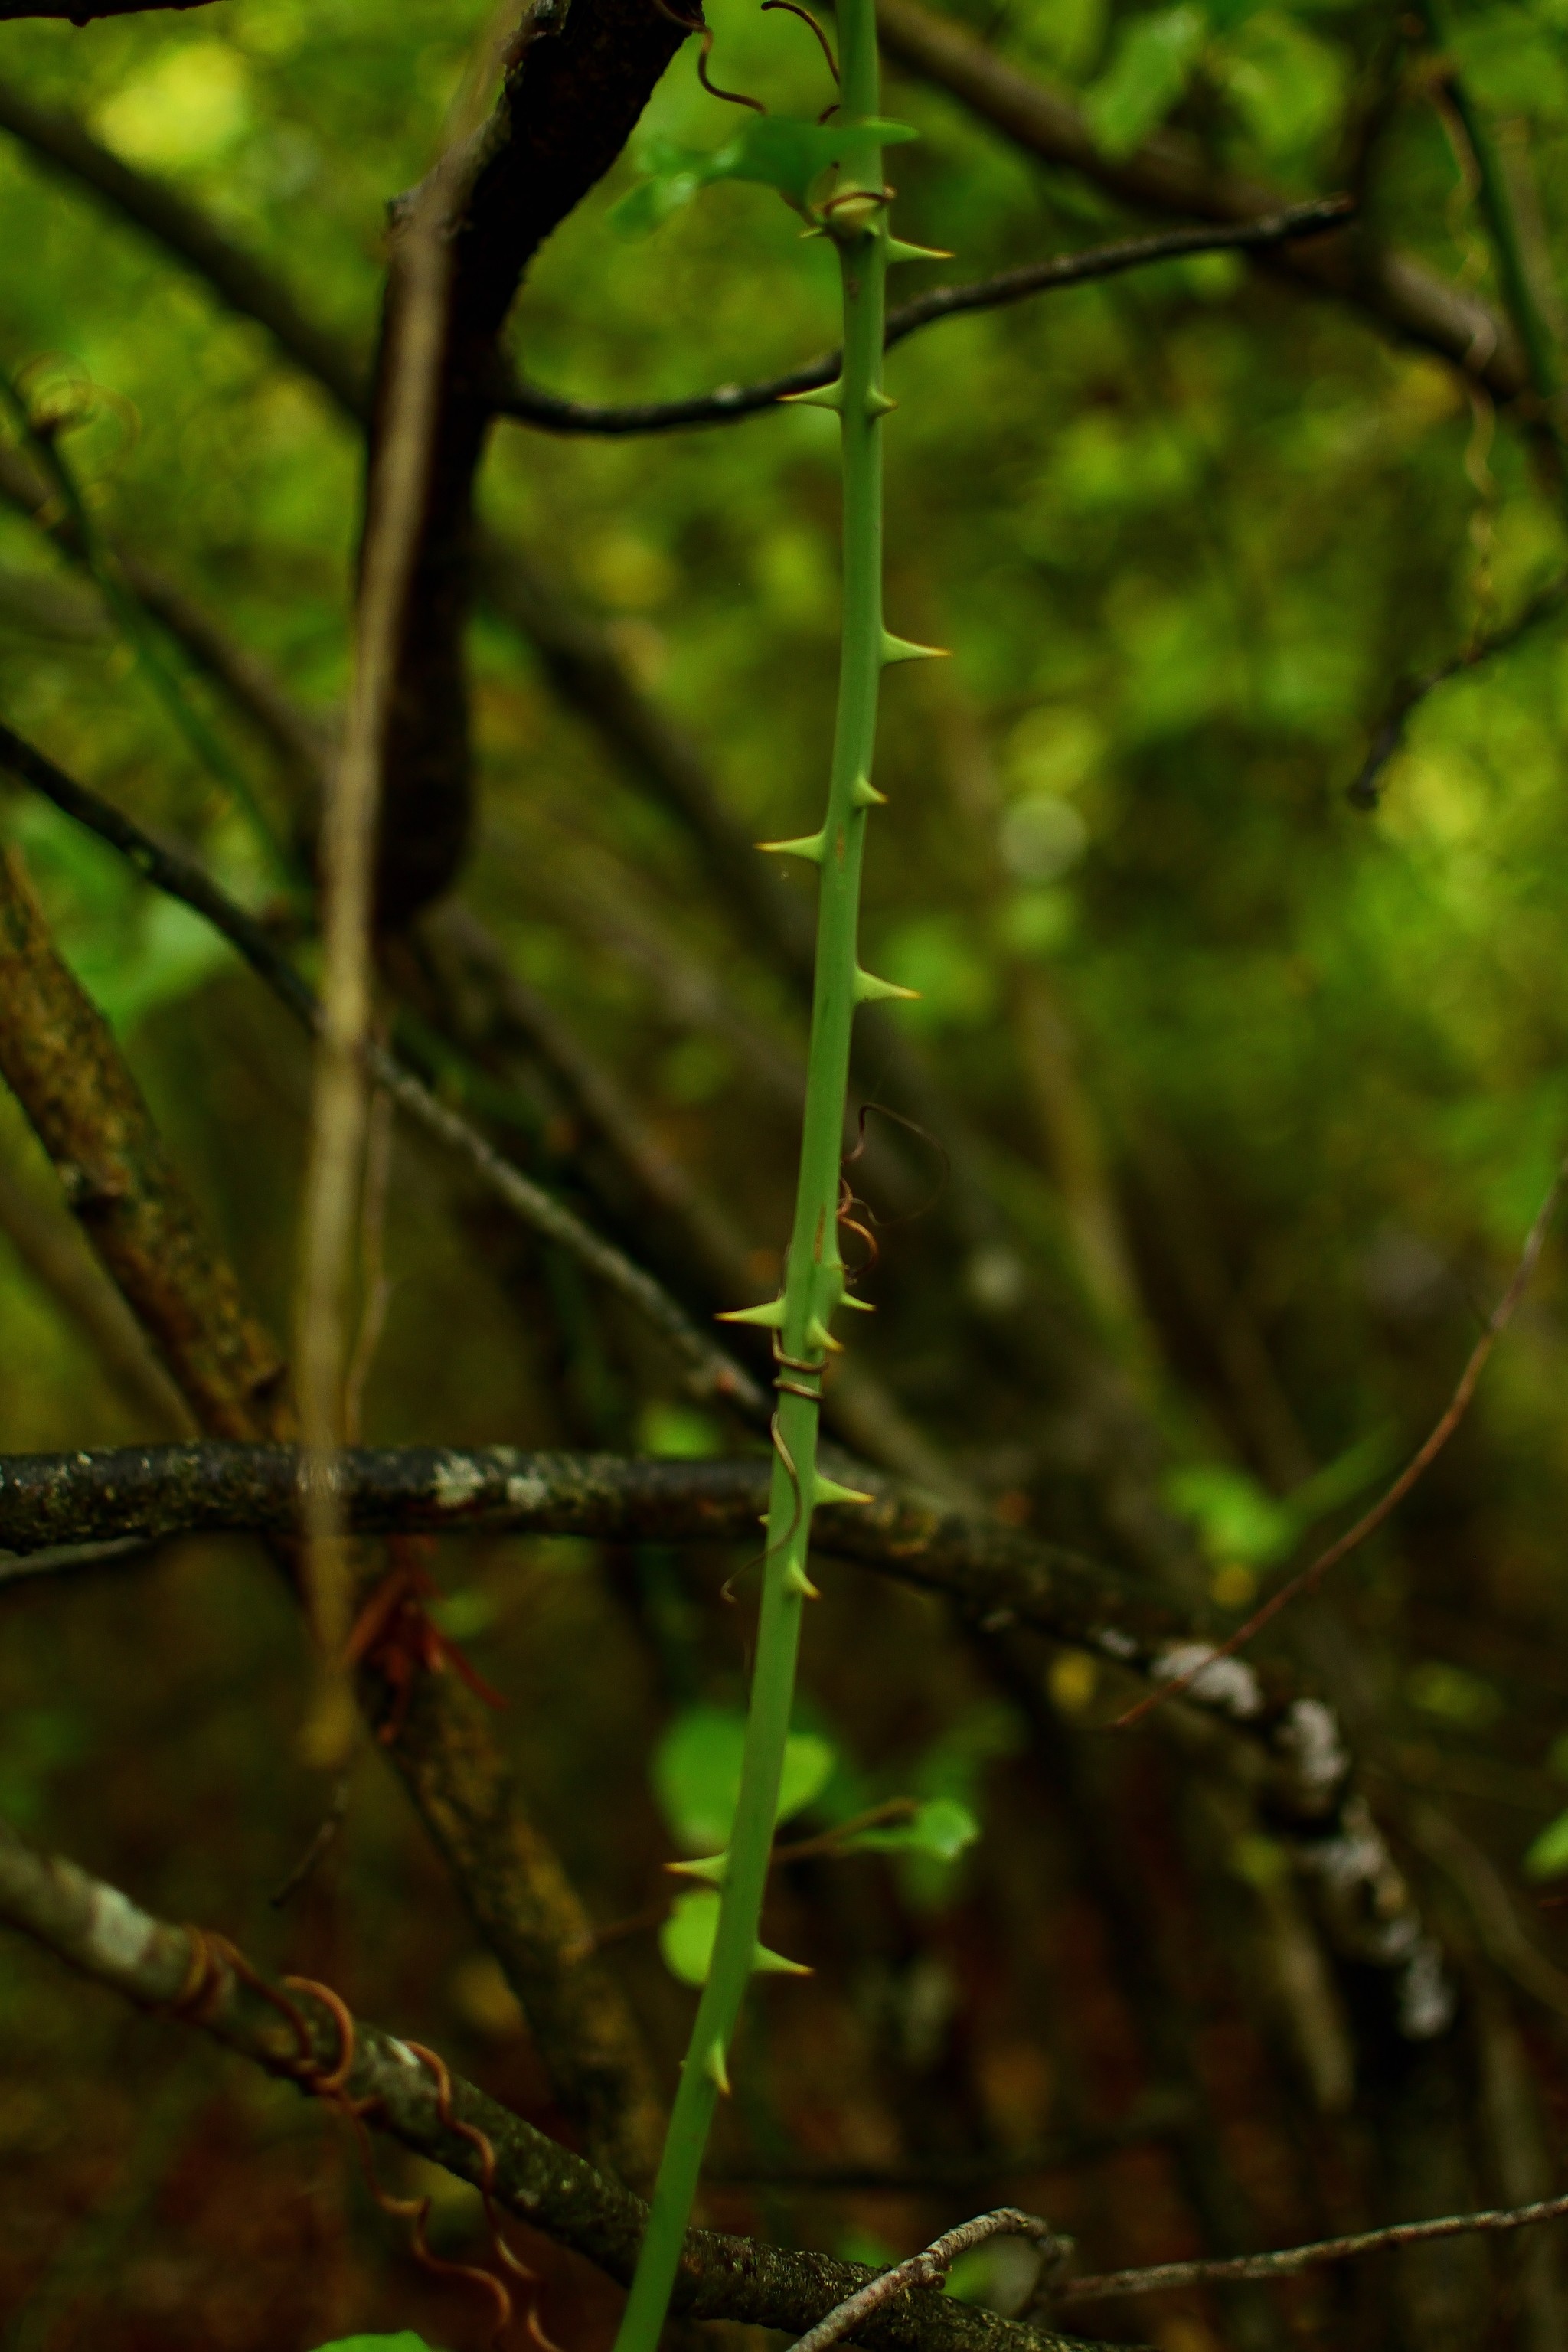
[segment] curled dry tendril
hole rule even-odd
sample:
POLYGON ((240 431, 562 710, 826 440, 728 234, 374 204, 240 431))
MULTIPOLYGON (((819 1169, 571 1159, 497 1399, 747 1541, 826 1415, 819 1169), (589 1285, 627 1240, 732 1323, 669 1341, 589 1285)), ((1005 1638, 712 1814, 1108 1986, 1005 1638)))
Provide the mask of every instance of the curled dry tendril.
POLYGON ((653 0, 658 12, 685 31, 701 35, 701 47, 697 68, 700 81, 708 93, 727 102, 739 104, 764 115, 769 110, 762 101, 744 94, 726 90, 711 81, 708 70, 708 63, 714 42, 714 35, 700 12, 694 16, 687 16, 668 5, 668 0, 653 0))
MULTIPOLYGON (((234 1944, 211 1931, 191 1925, 185 1928, 189 1954, 184 1980, 167 2007, 168 2014, 199 2024, 211 2023, 232 1980, 242 1982, 279 2015, 289 2031, 294 2050, 279 2063, 300 2086, 349 2123, 354 2132, 365 2183, 382 2210, 408 2223, 414 2258, 432 2275, 460 2280, 487 2295, 494 2315, 489 2342, 498 2346, 515 2316, 512 2296, 504 2280, 479 2265, 451 2262, 432 2252, 426 2234, 431 2199, 400 2199, 385 2189, 376 2174, 365 2116, 381 2103, 376 2095, 356 2099, 347 2090, 358 2053, 355 2020, 339 1992, 314 1979, 289 1974, 281 1991, 260 1976, 234 1944), (319 2056, 309 2020, 292 1995, 302 1995, 326 2011, 335 2032, 335 2047, 329 2063, 319 2056)), ((417 2042, 400 2045, 435 2077, 437 2116, 444 2127, 473 2147, 479 2162, 479 2188, 489 2231, 490 2257, 516 2280, 536 2286, 536 2276, 514 2253, 502 2234, 495 2194, 497 2162, 494 2147, 485 2131, 455 2113, 449 2072, 440 2054, 417 2042)), ((536 2296, 530 2295, 525 2324, 538 2352, 559 2352, 540 2325, 536 2296)))

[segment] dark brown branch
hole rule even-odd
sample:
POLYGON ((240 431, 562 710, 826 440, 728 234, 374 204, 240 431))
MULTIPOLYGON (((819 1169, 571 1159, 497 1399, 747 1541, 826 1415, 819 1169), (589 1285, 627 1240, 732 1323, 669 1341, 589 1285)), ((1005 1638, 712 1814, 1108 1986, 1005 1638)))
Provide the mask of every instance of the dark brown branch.
POLYGON ((26 16, 58 16, 68 24, 91 24, 95 16, 144 16, 154 9, 168 7, 207 7, 207 0, 0 0, 0 24, 17 24, 26 16))
MULTIPOLYGON (((1023 70, 999 57, 963 24, 913 0, 877 0, 882 49, 894 62, 947 91, 1027 153, 1078 173, 1119 199, 1143 210, 1211 220, 1247 220, 1279 211, 1278 193, 1264 184, 1213 172, 1196 144, 1180 133, 1160 131, 1126 158, 1110 158, 1097 147, 1082 112, 1023 70)), ((1268 252, 1261 259, 1267 268, 1350 305, 1394 335, 1428 348, 1485 383, 1495 397, 1509 402, 1529 388, 1524 358, 1510 326, 1479 299, 1446 283, 1422 263, 1349 234, 1268 252)))
MULTIPOLYGON (((481 135, 468 201, 449 239, 450 270, 431 456, 387 729, 378 912, 384 928, 399 928, 448 887, 467 846, 472 787, 464 641, 472 590, 474 484, 487 436, 500 330, 527 266, 541 245, 612 165, 688 28, 647 0, 533 0, 492 121, 481 135)), ((373 472, 387 390, 386 361, 407 290, 395 237, 371 432, 373 472)))
MULTIPOLYGON (((1068 1550, 942 1503, 858 1464, 852 1473, 868 1505, 824 1507, 813 1525, 816 1549, 940 1595, 983 1633, 1021 1628, 1082 1647, 1158 1686, 1183 1679, 1185 1703, 1247 1736, 1267 1759, 1266 1815, 1318 1892, 1331 1939, 1342 1955, 1389 1975, 1403 2032, 1419 2041, 1444 2032, 1454 2011, 1444 1965, 1353 1779, 1353 1762, 1332 1709, 1277 1670, 1220 1660, 1158 1592, 1068 1550)), ((695 1462, 429 1447, 344 1452, 338 1465, 345 1524, 355 1532, 490 1530, 661 1541, 716 1540, 754 1546, 769 1475, 767 1458, 695 1462)), ((206 1445, 0 1458, 0 1544, 14 1551, 113 1535, 249 1529, 283 1537, 300 1526, 300 1458, 292 1448, 206 1445)))
POLYGON ((184 9, 208 4, 208 0, 0 0, 0 21, 47 18, 63 20, 79 27, 93 20, 167 9, 184 9))
POLYGON ((68 1204, 202 1426, 214 1434, 237 1439, 282 1432, 284 1365, 271 1339, 246 1310, 233 1273, 211 1245, 177 1179, 108 1029, 52 950, 38 907, 15 852, 0 859, 0 1073, 19 1098, 60 1177, 68 1204))
MULTIPOLYGON (((200 1424, 212 1434, 274 1440, 293 1434, 283 1363, 269 1337, 248 1312, 236 1277, 192 1206, 108 1027, 55 951, 18 859, 0 860, 0 1067, 47 1150, 87 1236, 162 1355, 200 1424)), ((561 2104, 626 2178, 650 2172, 662 2132, 658 2102, 640 2035, 616 1982, 597 1962, 579 1956, 591 1927, 557 1857, 525 1816, 486 1711, 454 1675, 420 1675, 405 1720, 389 1750, 480 1932, 497 1953, 529 2020, 561 2104)), ((384 1720, 392 1695, 378 1675, 362 1675, 361 1696, 374 1724, 384 1720)), ((279 1562, 299 1591, 292 1549, 281 1549, 279 1562)))
MULTIPOLYGON (((1132 238, 1012 269, 970 284, 936 288, 888 313, 884 346, 891 348, 929 324, 966 313, 1003 307, 1040 294, 1104 278, 1165 260, 1216 251, 1258 249, 1310 236, 1342 226, 1354 207, 1351 197, 1338 196, 1287 208, 1266 217, 1226 226, 1192 228, 1132 238)), ((565 398, 523 379, 512 380, 496 397, 495 412, 559 435, 633 436, 727 424, 775 406, 794 395, 835 381, 841 357, 835 350, 775 378, 745 385, 730 384, 684 400, 615 404, 586 403, 565 398)))
MULTIPOLYGON (((154 2013, 185 2018, 226 2047, 311 2095, 349 2056, 342 2102, 368 2102, 367 2125, 477 2187, 483 2159, 476 2140, 442 2119, 437 2076, 401 2042, 377 2027, 354 2019, 347 2052, 333 2015, 306 1990, 274 1985, 218 1939, 150 1917, 118 1891, 59 1857, 44 1856, 0 1823, 0 1918, 88 1977, 154 2013)), ((587 2259, 621 2284, 629 2281, 647 2209, 637 2197, 459 2077, 453 2077, 447 2113, 493 2149, 497 2200, 532 2228, 587 2259)), ((697 2230, 689 2236, 675 2306, 703 2319, 733 2319, 797 2334, 879 2275, 864 2267, 697 2230)), ((937 2294, 902 2298, 856 2336, 876 2352, 1093 2352, 1093 2348, 1047 2327, 1008 2322, 937 2294)))

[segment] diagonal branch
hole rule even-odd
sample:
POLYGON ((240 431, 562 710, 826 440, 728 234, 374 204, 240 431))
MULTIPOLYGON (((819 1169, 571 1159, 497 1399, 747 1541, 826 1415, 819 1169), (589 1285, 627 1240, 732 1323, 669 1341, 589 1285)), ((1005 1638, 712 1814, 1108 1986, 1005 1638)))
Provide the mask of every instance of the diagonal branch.
MULTIPOLYGON (((625 1300, 667 1340, 682 1365, 689 1387, 700 1400, 721 1399, 758 1426, 766 1426, 770 1411, 766 1392, 738 1362, 700 1328, 656 1279, 495 1150, 481 1132, 438 1097, 383 1046, 372 1042, 364 1056, 369 1072, 416 1123, 458 1158, 516 1215, 547 1240, 562 1247, 625 1300)), ((144 879, 199 914, 224 936, 293 1014, 313 1032, 321 1019, 318 1001, 262 923, 244 911, 189 858, 163 845, 0 723, 0 769, 16 776, 122 854, 144 879)))
MULTIPOLYGON (((89 1241, 159 1350, 201 1425, 211 1433, 255 1439, 293 1434, 282 1358, 246 1306, 237 1279, 192 1206, 108 1026, 56 953, 18 858, 0 859, 0 1068, 40 1138, 89 1241)), ((650 2171, 661 2133, 658 2098, 639 2033, 616 1983, 597 1961, 578 1957, 589 1923, 556 1855, 524 1814, 488 1716, 453 1675, 422 1675, 404 1725, 388 1749, 481 1932, 496 1952, 529 2019, 561 2104, 625 2178, 650 2171)), ((392 1694, 375 1674, 364 1675, 360 1696, 374 1724, 384 1721, 392 1694)), ((286 1549, 279 1560, 298 1593, 298 1559, 286 1549)))
MULTIPOLYGON (((1334 195, 1232 226, 1183 229, 1128 239, 1016 268, 970 284, 937 288, 888 312, 884 347, 890 349, 925 326, 953 317, 1010 305, 1036 295, 1091 282, 1173 258, 1226 250, 1255 250, 1283 245, 1342 226, 1353 209, 1353 199, 1334 195)), ((729 424, 836 381, 842 358, 837 349, 777 377, 745 385, 727 384, 707 394, 667 402, 611 404, 574 401, 521 379, 512 379, 496 394, 495 412, 559 435, 626 436, 729 424)))
MULTIPOLYGON (((152 1918, 117 1889, 60 1857, 44 1855, 0 1823, 0 1919, 79 1971, 152 2012, 185 2019, 236 2053, 346 2113, 364 2102, 367 2125, 476 2186, 487 2186, 486 2142, 493 2163, 497 2203, 623 2284, 630 2276, 647 2210, 639 2199, 459 2077, 444 2076, 385 2032, 352 2017, 328 1988, 275 1985, 219 1937, 152 1918)), ((879 2276, 867 2267, 702 2231, 689 2232, 675 2306, 702 2319, 732 2319, 797 2334, 879 2276)), ((902 2298, 856 2335, 875 2352, 1097 2352, 1095 2347, 1041 2326, 1013 2323, 934 2293, 902 2298)))
POLYGON ((0 128, 17 139, 50 171, 87 188, 202 278, 230 310, 257 322, 350 419, 362 425, 369 414, 368 369, 352 341, 304 312, 282 280, 268 267, 232 241, 209 215, 155 177, 125 163, 68 111, 38 104, 16 85, 0 77, 0 128))
MULTIPOLYGON (((1142 210, 1223 221, 1252 218, 1279 210, 1279 193, 1264 184, 1213 171, 1195 142, 1176 132, 1161 130, 1127 157, 1112 158, 1097 146, 1084 115, 1068 100, 995 53, 959 21, 913 0, 877 0, 883 51, 896 63, 943 89, 1027 153, 1078 173, 1119 199, 1142 210)), ((1302 286, 1340 299, 1398 338, 1424 345, 1485 383, 1495 397, 1509 402, 1530 388, 1523 353, 1510 324, 1477 298, 1446 282, 1422 262, 1348 235, 1268 252, 1264 266, 1302 286)))

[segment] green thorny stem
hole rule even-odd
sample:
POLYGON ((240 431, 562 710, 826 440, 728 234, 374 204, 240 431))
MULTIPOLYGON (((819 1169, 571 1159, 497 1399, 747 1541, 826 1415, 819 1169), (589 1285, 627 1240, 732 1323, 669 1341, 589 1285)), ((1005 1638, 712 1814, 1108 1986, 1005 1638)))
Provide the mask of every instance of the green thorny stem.
POLYGON ((859 891, 868 811, 882 799, 870 783, 882 667, 926 651, 887 636, 882 623, 881 418, 890 405, 881 389, 886 268, 906 252, 888 234, 873 0, 840 0, 842 131, 837 192, 818 216, 839 249, 845 319, 840 382, 805 399, 838 411, 843 474, 842 659, 827 811, 820 832, 803 840, 765 845, 807 858, 819 868, 818 920, 807 1081, 795 1210, 782 1298, 733 1318, 770 1328, 778 1366, 773 1465, 758 1630, 740 1791, 728 1853, 697 1871, 721 1886, 716 1940, 680 2080, 616 2352, 654 2352, 672 2292, 716 2101, 728 2088, 727 2058, 751 1975, 794 1967, 763 1949, 757 1938, 792 1709, 803 1607, 812 1593, 805 1565, 813 1510, 817 1501, 859 1499, 825 1477, 816 1464, 821 1386, 835 1310, 849 1303, 838 1239, 839 1192, 852 1021, 857 1003, 908 993, 863 972, 858 956, 859 891))

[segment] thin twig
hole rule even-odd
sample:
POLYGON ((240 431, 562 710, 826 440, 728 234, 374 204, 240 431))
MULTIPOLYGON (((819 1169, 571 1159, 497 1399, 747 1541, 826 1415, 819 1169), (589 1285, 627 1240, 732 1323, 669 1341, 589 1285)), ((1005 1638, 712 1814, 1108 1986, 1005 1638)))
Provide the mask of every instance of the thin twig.
POLYGON ((1115 1728, 1130 1728, 1167 1700, 1182 1696, 1219 1662, 1233 1656, 1296 1598, 1311 1588, 1382 1526, 1442 1452, 1465 1415, 1487 1360, 1520 1304, 1536 1267, 1568 1172, 1567 1156, 1559 1166, 1528 1234, 1514 1273, 1471 1352, 1447 1408, 1415 1454, 1375 1503, 1352 1526, 1273 1594, 1229 1637, 1116 1719, 1115 1728))
POLYGON ((392 308, 382 430, 374 437, 361 572, 353 668, 342 753, 329 776, 321 838, 322 992, 302 1218, 297 1358, 300 1427, 310 1465, 306 1599, 331 1689, 317 1727, 321 1742, 336 1761, 353 1718, 342 1657, 352 1615, 352 1573, 342 1539, 330 1467, 343 1437, 353 1244, 368 1109, 366 1054, 371 1036, 373 892, 384 766, 436 429, 452 255, 447 231, 478 164, 471 136, 501 62, 503 26, 492 17, 482 38, 487 69, 472 77, 461 119, 450 124, 442 156, 406 205, 396 248, 405 298, 392 308))
MULTIPOLYGON (((1353 199, 1338 194, 1244 223, 1184 229, 1131 238, 1025 266, 970 284, 938 288, 889 311, 886 323, 885 349, 939 320, 1013 303, 1041 293, 1103 278, 1164 260, 1215 251, 1258 249, 1342 227, 1354 211, 1353 199)), ((745 385, 728 384, 685 400, 616 404, 577 402, 519 378, 500 390, 494 412, 559 435, 635 436, 726 424, 781 404, 792 396, 835 381, 842 355, 836 350, 775 378, 745 385)))
POLYGON ((1515 2208, 1493 2209, 1394 2225, 1258 2255, 1194 2260, 1088 2276, 1065 2283, 1055 2290, 1055 2300, 1070 2305, 1156 2293, 1189 2284, 1289 2277, 1315 2264, 1349 2259, 1363 2253, 1468 2234, 1506 2232, 1568 2217, 1568 2194, 1515 2208))
POLYGON ((1072 2241, 1058 2236, 1046 2221, 1016 2208, 1005 2207, 957 2225, 921 2252, 881 2273, 838 2305, 790 2347, 790 2352, 825 2352, 879 2309, 912 2291, 939 2284, 960 2255, 1000 2235, 1024 2235, 1042 2244, 1047 2262, 1065 2260, 1072 2250, 1072 2241))
MULTIPOLYGON (((701 1330, 658 1282, 497 1151, 472 1124, 436 1096, 384 1047, 373 1040, 365 1056, 370 1074, 419 1126, 468 1163, 481 1182, 531 1230, 564 1250, 635 1308, 668 1342, 682 1364, 689 1388, 700 1400, 722 1400, 752 1426, 765 1428, 772 1410, 765 1391, 736 1360, 701 1330)), ((262 923, 244 910, 188 856, 165 847, 95 793, 69 777, 44 755, 0 722, 0 769, 6 770, 121 853, 148 884, 187 905, 223 935, 300 1022, 314 1032, 321 1016, 318 1000, 262 923)))
POLYGON ((1375 809, 1380 802, 1380 774, 1403 744, 1412 714, 1438 686, 1509 649, 1568 601, 1568 571, 1556 575, 1531 597, 1513 620, 1491 632, 1476 635, 1456 654, 1408 684, 1377 730, 1363 766, 1347 790, 1347 797, 1356 808, 1375 809))
POLYGON ((324 1813, 297 1862, 268 1900, 270 1907, 282 1908, 307 1882, 339 1833, 346 1818, 353 1782, 352 1771, 345 1770, 339 1775, 324 1813))

